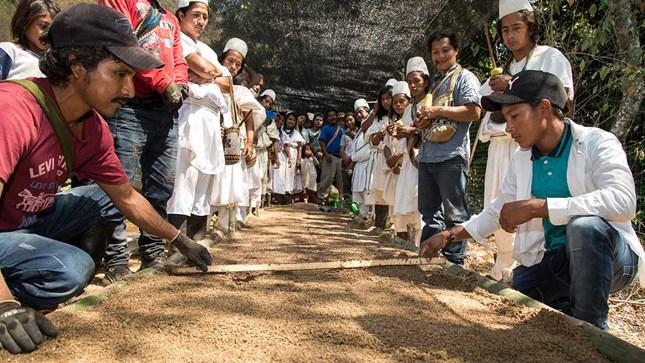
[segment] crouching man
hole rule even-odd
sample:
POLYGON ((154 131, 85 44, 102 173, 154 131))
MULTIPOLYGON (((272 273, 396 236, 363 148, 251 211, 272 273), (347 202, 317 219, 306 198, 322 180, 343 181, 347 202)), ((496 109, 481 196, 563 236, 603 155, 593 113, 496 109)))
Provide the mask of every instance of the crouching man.
POLYGON ((502 111, 507 123, 506 130, 521 147, 515 152, 498 198, 494 200, 479 214, 462 224, 436 234, 422 244, 420 255, 430 257, 454 241, 471 238, 480 242, 500 228, 510 233, 516 233, 513 256, 520 264, 513 272, 513 287, 522 293, 607 331, 608 295, 628 285, 638 272, 641 285, 645 286, 645 254, 630 222, 635 215, 636 199, 634 180, 621 144, 615 136, 600 129, 582 126, 563 116, 566 111, 567 97, 563 84, 556 76, 542 71, 528 70, 519 73, 513 77, 504 93, 482 97, 482 105, 488 111, 502 111))
POLYGON ((159 216, 144 197, 134 191, 115 153, 109 128, 102 117, 111 117, 134 94, 133 77, 136 71, 156 68, 163 65, 158 59, 139 47, 129 21, 118 12, 98 5, 82 4, 68 8, 56 17, 44 39, 50 46, 39 66, 48 79, 33 79, 24 84, 5 82, 0 84, 0 175, 0 343, 3 348, 13 353, 30 352, 48 336, 57 336, 57 329, 38 310, 49 310, 79 294, 90 281, 105 249, 106 235, 104 226, 115 225, 123 220, 118 211, 143 229, 167 239, 193 263, 205 271, 212 260, 207 249, 186 237, 159 216), (97 185, 74 188, 67 192, 56 192, 71 174, 95 180, 97 185), (40 99, 49 100, 49 106, 41 107, 40 99))

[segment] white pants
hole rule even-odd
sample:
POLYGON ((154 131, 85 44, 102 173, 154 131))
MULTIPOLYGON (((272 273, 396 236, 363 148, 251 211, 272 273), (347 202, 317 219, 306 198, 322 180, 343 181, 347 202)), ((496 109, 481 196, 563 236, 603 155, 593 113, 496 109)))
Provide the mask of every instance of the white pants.
POLYGON ((210 212, 210 198, 213 186, 213 175, 204 174, 189 163, 192 158, 192 152, 184 148, 179 148, 176 166, 176 171, 175 184, 173 189, 173 193, 167 204, 167 213, 189 216, 191 215, 202 216, 208 216, 210 212))
MULTIPOLYGON (((496 137, 491 139, 488 151, 488 155, 485 178, 484 204, 487 205, 499 195, 506 172, 509 166, 514 152, 519 145, 509 137, 496 137)), ((512 256, 513 252, 514 235, 500 229, 494 233, 497 250, 497 257, 491 272, 491 276, 498 280, 502 280, 505 276, 510 276, 515 262, 512 256)))

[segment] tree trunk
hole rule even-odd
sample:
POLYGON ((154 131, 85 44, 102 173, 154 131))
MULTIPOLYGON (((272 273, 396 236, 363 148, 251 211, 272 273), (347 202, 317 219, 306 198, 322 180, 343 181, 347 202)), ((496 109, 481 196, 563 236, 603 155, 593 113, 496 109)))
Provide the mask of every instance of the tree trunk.
POLYGON ((620 52, 621 60, 625 62, 627 68, 631 68, 623 82, 623 97, 615 120, 611 130, 620 140, 624 142, 629 131, 632 123, 638 114, 641 103, 645 94, 645 82, 642 75, 642 53, 639 39, 638 32, 632 18, 632 8, 630 0, 612 0, 608 2, 609 11, 615 30, 620 52))

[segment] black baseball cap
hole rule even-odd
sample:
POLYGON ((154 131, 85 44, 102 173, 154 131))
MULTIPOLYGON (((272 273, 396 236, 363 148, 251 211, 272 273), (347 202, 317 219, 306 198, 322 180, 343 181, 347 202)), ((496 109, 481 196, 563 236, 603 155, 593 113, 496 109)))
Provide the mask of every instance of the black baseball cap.
POLYGON ((130 22, 122 13, 110 8, 95 4, 82 3, 70 7, 57 14, 48 30, 47 40, 52 48, 77 47, 82 47, 86 46, 95 47, 105 46, 114 56, 124 63, 138 71, 154 69, 163 67, 163 62, 140 47, 130 22))
POLYGON ((555 106, 567 113, 567 105, 568 97, 563 84, 558 77, 550 73, 536 70, 525 70, 513 76, 508 85, 507 89, 501 94, 494 94, 482 97, 481 103, 483 108, 487 111, 493 112, 501 110, 502 105, 507 105, 525 103, 535 103, 543 99, 547 99, 555 106))

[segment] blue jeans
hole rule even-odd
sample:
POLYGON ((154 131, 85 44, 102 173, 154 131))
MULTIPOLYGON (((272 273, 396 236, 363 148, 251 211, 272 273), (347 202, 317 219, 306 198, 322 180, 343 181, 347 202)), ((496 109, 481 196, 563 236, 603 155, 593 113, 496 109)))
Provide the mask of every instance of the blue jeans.
MULTIPOLYGON (((115 117, 107 121, 114 139, 115 150, 132 184, 135 180, 137 171, 141 169, 142 194, 162 217, 166 218, 166 204, 172 194, 175 177, 175 168, 177 152, 177 125, 172 114, 166 111, 149 109, 137 104, 128 104, 120 109, 115 117)), ((127 247, 125 223, 116 227, 111 240, 107 247, 105 260, 108 267, 128 264, 129 258, 127 247)), ((152 261, 164 252, 164 243, 162 239, 142 231, 138 242, 141 256, 143 260, 152 261)))
MULTIPOLYGON (((52 208, 38 217, 36 224, 29 228, 10 232, 0 232, 0 270, 13 296, 24 305, 40 309, 51 309, 77 295, 81 292, 94 275, 95 263, 87 252, 74 245, 85 232, 96 226, 104 225, 108 226, 123 223, 123 218, 105 193, 96 185, 74 188, 68 192, 57 194, 52 208)), ((101 246, 89 246, 101 250, 105 250, 105 239, 95 239, 101 246)))
POLYGON ((638 257, 615 229, 602 218, 595 216, 582 216, 571 219, 566 228, 567 240, 564 247, 546 252, 543 259, 539 264, 529 267, 519 266, 513 270, 513 287, 528 296, 577 318, 588 322, 603 330, 607 330, 608 299, 609 293, 617 291, 629 285, 636 275, 638 263, 638 257))
MULTIPOLYGON (((419 163, 418 206, 419 211, 425 224, 423 228, 421 239, 423 241, 445 229, 468 220, 470 216, 467 201, 467 188, 468 178, 466 161, 458 156, 440 163, 419 163)), ((463 265, 466 254, 466 241, 457 241, 441 251, 448 260, 456 264, 463 265)))

